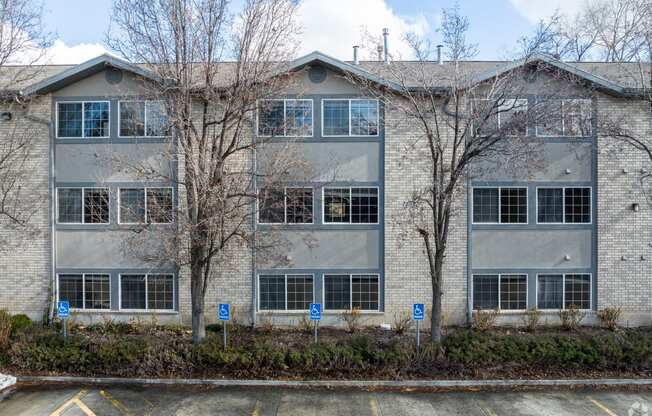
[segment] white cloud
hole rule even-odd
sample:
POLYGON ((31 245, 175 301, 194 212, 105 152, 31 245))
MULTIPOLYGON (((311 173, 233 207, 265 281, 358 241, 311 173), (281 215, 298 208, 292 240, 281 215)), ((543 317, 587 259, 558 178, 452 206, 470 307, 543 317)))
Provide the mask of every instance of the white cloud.
MULTIPOLYGON (((299 53, 304 54, 317 50, 340 59, 352 60, 352 46, 363 41, 366 32, 378 37, 382 36, 382 28, 389 28, 389 50, 395 54, 401 49, 406 50, 402 40, 405 33, 412 32, 422 36, 430 31, 425 15, 409 16, 402 16, 397 14, 382 0, 304 0, 300 6, 299 15, 299 20, 303 28, 299 53)), ((366 57, 363 53, 361 58, 366 57)))
POLYGON ((50 64, 77 64, 88 60, 108 52, 101 44, 95 43, 84 43, 73 45, 67 45, 64 41, 57 39, 47 51, 42 62, 50 64))
POLYGON ((561 14, 573 15, 577 13, 586 0, 510 0, 511 3, 516 10, 530 21, 534 23, 538 22, 540 19, 549 17, 558 10, 561 14))

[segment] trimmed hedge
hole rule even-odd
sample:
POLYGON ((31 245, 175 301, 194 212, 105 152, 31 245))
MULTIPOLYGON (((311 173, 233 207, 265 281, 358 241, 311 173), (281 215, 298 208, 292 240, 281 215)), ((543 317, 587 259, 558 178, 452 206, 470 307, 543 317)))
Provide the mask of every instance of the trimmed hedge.
POLYGON ((220 334, 209 333, 206 340, 198 345, 192 345, 188 334, 172 330, 164 335, 132 333, 121 328, 117 333, 90 330, 72 335, 65 341, 58 332, 33 326, 17 333, 5 358, 0 357, 0 364, 22 373, 45 372, 73 374, 119 376, 157 376, 224 375, 251 377, 297 376, 350 377, 445 376, 473 374, 483 370, 504 373, 517 370, 568 373, 606 371, 649 372, 652 368, 652 332, 648 330, 629 330, 619 333, 601 331, 569 333, 506 334, 460 329, 446 337, 441 345, 425 343, 419 353, 415 351, 412 337, 402 337, 381 341, 367 335, 344 335, 337 341, 314 344, 309 342, 285 345, 276 341, 274 336, 266 337, 256 334, 247 342, 234 342, 234 346, 224 351, 220 334))

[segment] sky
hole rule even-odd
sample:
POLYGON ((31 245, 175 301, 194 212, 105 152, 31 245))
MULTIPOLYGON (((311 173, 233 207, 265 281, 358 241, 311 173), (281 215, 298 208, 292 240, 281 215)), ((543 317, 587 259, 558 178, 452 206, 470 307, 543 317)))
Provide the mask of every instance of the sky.
MULTIPOLYGON (((299 22, 302 27, 300 55, 317 50, 340 59, 352 59, 352 45, 361 43, 364 33, 381 34, 382 28, 387 27, 390 33, 389 49, 395 56, 408 57, 402 55, 402 36, 409 31, 437 42, 441 41, 437 31, 440 21, 441 10, 454 5, 456 0, 303 0, 299 13, 299 22)), ((574 14, 585 0, 458 0, 462 14, 471 19, 468 40, 479 45, 479 53, 475 59, 486 60, 505 59, 513 56, 519 38, 532 32, 539 19, 551 16, 558 8, 561 13, 574 14)), ((48 63, 59 64, 71 64, 83 62, 105 52, 104 42, 109 25, 112 0, 44 0, 44 23, 48 31, 53 33, 55 41, 48 52, 48 63)))

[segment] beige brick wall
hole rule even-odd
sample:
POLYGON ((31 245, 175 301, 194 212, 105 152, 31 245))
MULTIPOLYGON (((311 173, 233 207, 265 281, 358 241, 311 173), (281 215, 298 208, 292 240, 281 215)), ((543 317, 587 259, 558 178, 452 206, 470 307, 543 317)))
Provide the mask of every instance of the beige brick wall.
POLYGON ((34 101, 24 108, 16 104, 1 104, 0 111, 10 111, 13 116, 10 122, 0 121, 0 141, 4 151, 6 145, 16 138, 28 137, 29 151, 24 170, 26 174, 21 181, 20 205, 30 214, 27 224, 22 227, 11 227, 5 218, 0 219, 0 308, 8 309, 12 314, 21 313, 27 314, 33 319, 41 319, 48 305, 48 299, 50 279, 50 236, 48 198, 49 192, 49 126, 27 119, 26 114, 45 120, 51 120, 51 98, 47 96, 34 101))
MULTIPOLYGON (((652 238, 652 200, 647 200, 641 184, 643 172, 652 172, 652 162, 645 153, 610 137, 599 137, 597 202, 598 208, 598 308, 611 307, 621 307, 623 311, 623 320, 631 325, 652 323, 652 238), (634 203, 640 204, 640 212, 634 212, 631 208, 634 203)), ((648 102, 621 99, 600 95, 598 99, 598 116, 600 120, 616 120, 648 143, 652 143, 652 119, 648 102)), ((652 197, 649 193, 651 182, 647 181, 648 197, 652 197)))

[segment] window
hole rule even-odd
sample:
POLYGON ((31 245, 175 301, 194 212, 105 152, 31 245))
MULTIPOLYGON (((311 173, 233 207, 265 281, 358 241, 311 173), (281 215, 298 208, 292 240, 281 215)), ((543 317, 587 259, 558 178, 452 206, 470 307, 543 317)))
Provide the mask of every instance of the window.
POLYGON ((527 215, 527 188, 481 188, 473 188, 473 223, 479 224, 486 223, 513 223, 524 224, 528 222, 527 215))
POLYGON ((109 224, 109 188, 57 188, 57 200, 58 222, 62 224, 68 223, 73 224, 109 224))
POLYGON ((591 274, 543 274, 537 276, 537 307, 540 309, 560 309, 567 308, 573 305, 580 309, 591 309, 591 274))
POLYGON ((68 300, 71 308, 78 309, 92 309, 97 310, 106 309, 110 309, 110 276, 106 274, 60 274, 58 277, 58 300, 68 300))
POLYGON ((590 99, 541 99, 538 104, 537 131, 537 136, 555 136, 584 137, 592 135, 592 103, 590 99))
POLYGON ((495 135, 500 133, 509 136, 525 136, 527 133, 527 121, 528 103, 526 99, 504 99, 500 105, 498 101, 486 99, 472 99, 473 113, 473 120, 475 131, 478 136, 488 136, 495 135))
POLYGON ((310 275, 259 275, 259 310, 308 310, 310 303, 314 302, 313 293, 313 277, 310 275))
POLYGON ((374 224, 378 223, 378 188, 324 188, 324 193, 323 197, 324 205, 324 223, 342 223, 365 224, 374 224))
POLYGON ((538 223, 591 223, 591 188, 587 187, 568 187, 566 188, 537 188, 537 219, 538 223))
POLYGON ((378 275, 324 275, 324 297, 325 309, 330 310, 349 310, 355 308, 362 310, 368 310, 375 311, 379 310, 379 279, 378 275))
POLYGON ((263 188, 258 191, 258 221, 262 224, 309 224, 313 222, 313 188, 289 187, 284 189, 272 188, 263 188))
POLYGON ((523 310, 527 309, 527 275, 517 274, 504 274, 500 275, 473 275, 473 306, 474 310, 490 309, 511 310, 523 310))
POLYGON ((379 133, 379 119, 378 100, 372 99, 323 99, 322 104, 323 123, 322 130, 322 136, 377 136, 379 133))
POLYGON ((173 220, 173 199, 172 188, 121 188, 119 191, 119 223, 124 224, 132 224, 149 223, 158 224, 171 223, 173 220))
POLYGON ((105 138, 109 136, 109 101, 99 101, 97 102, 57 102, 57 138, 105 138))
POLYGON ((120 308, 131 310, 174 310, 174 286, 173 275, 169 274, 126 274, 120 276, 120 308))
POLYGON ((258 135, 262 137, 284 136, 287 137, 311 137, 313 134, 313 101, 309 99, 276 99, 274 100, 260 100, 258 104, 258 135))
POLYGON ((167 129, 167 117, 163 102, 159 101, 119 101, 119 135, 122 137, 162 137, 166 135, 167 129))

